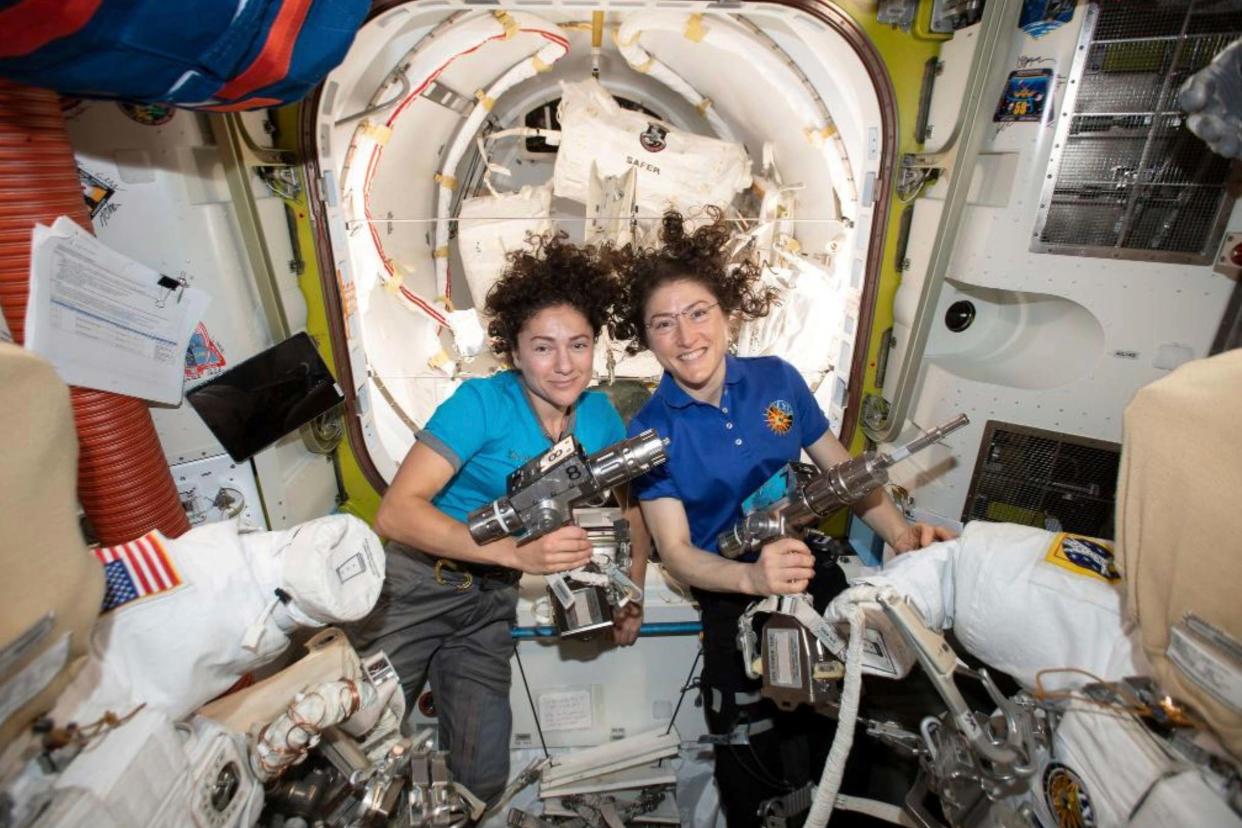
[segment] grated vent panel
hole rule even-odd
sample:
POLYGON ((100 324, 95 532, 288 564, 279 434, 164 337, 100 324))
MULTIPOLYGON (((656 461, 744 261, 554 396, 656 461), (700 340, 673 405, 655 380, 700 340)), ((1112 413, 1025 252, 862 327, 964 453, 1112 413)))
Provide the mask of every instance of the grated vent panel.
POLYGON ((1120 449, 1117 444, 989 420, 985 430, 982 445, 966 502, 963 521, 980 520, 1011 522, 1111 539, 1120 449))
POLYGON ((1040 252, 1208 264, 1213 259, 1233 202, 1228 185, 1234 170, 1229 161, 1209 151, 1184 125, 1184 115, 1177 109, 1176 94, 1185 80, 1203 67, 1242 33, 1242 12, 1225 8, 1236 4, 1197 1, 1138 0, 1090 5, 1058 123, 1048 177, 1041 200, 1033 250, 1040 252))

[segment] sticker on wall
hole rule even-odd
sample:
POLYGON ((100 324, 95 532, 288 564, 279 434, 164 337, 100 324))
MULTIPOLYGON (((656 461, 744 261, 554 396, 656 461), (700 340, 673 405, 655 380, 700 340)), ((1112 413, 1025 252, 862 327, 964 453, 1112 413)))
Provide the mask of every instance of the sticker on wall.
POLYGON ((1076 0, 1025 0, 1019 21, 1019 28, 1032 37, 1038 39, 1072 20, 1076 0))
POLYGON ((176 113, 176 109, 170 105, 159 103, 122 102, 117 102, 118 107, 133 121, 148 126, 158 126, 169 122, 176 113))
POLYGON ((1010 74, 993 120, 997 122, 1038 122, 1042 120, 1050 95, 1053 70, 1048 68, 1014 70, 1010 74))
POLYGON ((218 374, 225 368, 226 361, 221 349, 209 334, 204 324, 200 322, 191 336, 185 356, 185 368, 184 375, 186 381, 195 381, 218 374))
POLYGON ((115 182, 100 174, 93 173, 78 165, 78 172, 84 199, 93 221, 98 221, 105 225, 113 213, 118 209, 119 204, 114 200, 119 188, 115 182))

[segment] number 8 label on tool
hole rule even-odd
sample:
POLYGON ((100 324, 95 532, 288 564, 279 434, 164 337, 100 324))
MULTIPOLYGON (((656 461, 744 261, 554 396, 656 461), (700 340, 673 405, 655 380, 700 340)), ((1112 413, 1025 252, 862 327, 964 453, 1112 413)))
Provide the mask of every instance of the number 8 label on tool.
POLYGON ((546 472, 566 457, 572 454, 574 450, 574 439, 572 435, 565 438, 552 447, 541 459, 539 468, 541 474, 546 472))

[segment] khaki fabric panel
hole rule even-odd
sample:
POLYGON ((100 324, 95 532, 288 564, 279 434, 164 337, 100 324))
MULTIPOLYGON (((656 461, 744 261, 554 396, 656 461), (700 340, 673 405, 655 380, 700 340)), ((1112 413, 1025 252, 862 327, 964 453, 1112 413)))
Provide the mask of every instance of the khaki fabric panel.
POLYGON ((0 680, 6 693, 14 691, 12 678, 69 634, 69 652, 63 667, 50 682, 0 724, 0 749, 7 745, 33 718, 49 709, 86 650, 90 630, 100 610, 104 588, 103 569, 88 551, 80 532, 76 494, 78 448, 69 391, 47 362, 17 346, 0 343, 0 512, 0 608, 0 654, 12 654, 9 646, 51 612, 52 629, 10 666, 0 680))
POLYGON ((1238 495, 1242 490, 1242 349, 1185 364, 1168 376, 1140 390, 1126 410, 1117 504, 1118 562, 1126 584, 1126 615, 1138 623, 1142 646, 1165 690, 1200 709, 1234 755, 1242 759, 1242 718, 1204 691, 1166 657, 1170 627, 1189 611, 1242 642, 1242 601, 1237 593, 1242 582, 1242 509, 1238 495))

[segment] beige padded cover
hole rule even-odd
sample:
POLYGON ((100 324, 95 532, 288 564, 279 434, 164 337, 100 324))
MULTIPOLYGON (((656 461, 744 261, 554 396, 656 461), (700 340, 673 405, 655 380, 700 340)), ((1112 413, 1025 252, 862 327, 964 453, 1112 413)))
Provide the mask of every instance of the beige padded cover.
POLYGON ((1126 411, 1117 504, 1118 562, 1126 583, 1126 614, 1139 623, 1141 643, 1164 689, 1199 708, 1234 755, 1242 759, 1242 718, 1191 681, 1166 656, 1170 627, 1189 611, 1242 642, 1242 349, 1185 364, 1168 376, 1140 390, 1126 411))
POLYGON ((19 347, 0 342, 0 618, 0 751, 36 716, 46 711, 71 675, 76 660, 84 654, 89 632, 100 610, 104 587, 102 567, 88 552, 78 526, 76 492, 78 447, 68 389, 48 363, 19 347), (32 629, 42 632, 29 646, 13 646, 32 629), (52 652, 68 633, 68 651, 52 652), (9 702, 30 698, 11 712, 9 702), (35 626, 51 612, 51 621, 35 626))

